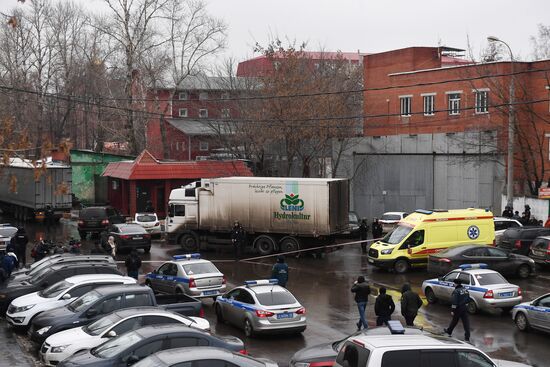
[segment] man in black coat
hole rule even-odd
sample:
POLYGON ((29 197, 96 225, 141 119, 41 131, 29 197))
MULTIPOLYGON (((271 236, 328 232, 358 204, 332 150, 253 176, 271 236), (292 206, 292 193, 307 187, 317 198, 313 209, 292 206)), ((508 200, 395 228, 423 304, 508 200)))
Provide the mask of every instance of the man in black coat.
POLYGON ((366 308, 368 301, 368 296, 370 295, 371 291, 369 286, 366 282, 364 276, 359 276, 351 288, 351 292, 355 294, 355 300, 357 304, 360 320, 356 323, 359 332, 362 326, 364 329, 368 329, 368 325, 365 313, 366 308))
POLYGON ((377 239, 382 237, 383 231, 382 225, 380 223, 378 219, 379 218, 374 218, 374 220, 372 226, 372 231, 373 239, 377 239))
POLYGON ((468 290, 462 286, 462 283, 460 279, 455 279, 454 282, 456 284, 455 289, 452 294, 452 308, 451 315, 453 316, 450 324, 448 328, 444 329, 444 332, 451 336, 454 329, 458 323, 459 320, 462 320, 462 322, 465 334, 465 341, 469 343, 470 337, 470 328, 469 317, 467 309, 467 306, 471 300, 468 290))
POLYGON ((233 228, 231 232, 231 238, 234 250, 234 256, 237 261, 241 259, 243 247, 245 246, 245 240, 246 236, 245 232, 243 228, 237 220, 235 220, 233 228))
POLYGON ((409 284, 404 284, 402 288, 401 308, 401 312, 406 321, 407 326, 414 326, 414 319, 416 318, 419 308, 423 305, 422 301, 420 297, 416 292, 412 291, 409 284))
POLYGON ((19 264, 23 267, 27 266, 26 265, 26 251, 27 245, 29 241, 24 228, 20 227, 17 232, 15 236, 14 235, 16 246, 16 253, 18 260, 19 258, 19 264))
POLYGON ((391 316, 395 309, 395 305, 392 297, 386 294, 386 287, 380 287, 379 291, 379 295, 376 299, 375 306, 375 313, 377 317, 376 324, 377 326, 381 326, 391 320, 391 316))
POLYGON ((362 254, 367 252, 367 240, 369 228, 366 218, 363 218, 359 227, 360 240, 364 242, 361 243, 362 254))

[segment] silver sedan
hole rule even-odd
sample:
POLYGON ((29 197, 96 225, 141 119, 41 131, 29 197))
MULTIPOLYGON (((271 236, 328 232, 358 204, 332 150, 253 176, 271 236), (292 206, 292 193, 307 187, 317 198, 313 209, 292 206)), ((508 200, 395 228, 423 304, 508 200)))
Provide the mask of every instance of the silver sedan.
POLYGON ((547 332, 550 332, 550 292, 530 302, 524 302, 514 307, 512 313, 512 317, 520 331, 526 331, 531 328, 547 332))
POLYGON ((257 333, 270 332, 303 332, 306 328, 306 310, 287 289, 277 285, 277 280, 267 280, 247 281, 244 286, 237 287, 216 299, 215 308, 218 321, 222 322, 226 321, 244 330, 246 336, 252 336, 257 333))

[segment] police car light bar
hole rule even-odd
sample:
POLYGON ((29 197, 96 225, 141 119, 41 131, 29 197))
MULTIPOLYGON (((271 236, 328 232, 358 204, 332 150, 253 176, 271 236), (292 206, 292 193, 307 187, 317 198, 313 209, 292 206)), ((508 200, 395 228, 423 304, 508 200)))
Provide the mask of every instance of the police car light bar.
POLYGON ((484 263, 479 263, 477 264, 464 264, 459 266, 459 267, 461 270, 480 269, 488 269, 488 265, 484 263))
POLYGON ((387 325, 392 335, 393 334, 403 334, 405 333, 405 329, 399 320, 389 320, 387 323, 387 325))
POLYGON ((172 257, 175 260, 185 260, 196 259, 200 259, 201 257, 200 253, 194 253, 192 254, 176 255, 172 257))
POLYGON ((265 279, 263 280, 255 280, 245 281, 244 283, 246 287, 261 285, 267 285, 271 284, 272 285, 276 285, 278 284, 278 280, 276 279, 265 279))

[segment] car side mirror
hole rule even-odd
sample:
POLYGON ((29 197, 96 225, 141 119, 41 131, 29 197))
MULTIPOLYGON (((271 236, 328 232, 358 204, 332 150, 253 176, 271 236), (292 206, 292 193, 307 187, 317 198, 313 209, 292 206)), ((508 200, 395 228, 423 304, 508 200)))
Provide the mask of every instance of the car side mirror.
POLYGON ((141 359, 138 356, 134 355, 130 355, 127 359, 127 366, 128 366, 132 365, 136 363, 141 359))
POLYGON ((86 316, 89 317, 93 317, 97 315, 98 315, 98 310, 94 308, 90 308, 86 313, 86 316))
POLYGON ((106 337, 113 338, 111 337, 116 337, 117 335, 117 334, 114 330, 110 330, 106 335, 106 337))
POLYGON ((70 294, 68 293, 67 293, 63 295, 61 299, 63 300, 67 300, 72 298, 70 294))

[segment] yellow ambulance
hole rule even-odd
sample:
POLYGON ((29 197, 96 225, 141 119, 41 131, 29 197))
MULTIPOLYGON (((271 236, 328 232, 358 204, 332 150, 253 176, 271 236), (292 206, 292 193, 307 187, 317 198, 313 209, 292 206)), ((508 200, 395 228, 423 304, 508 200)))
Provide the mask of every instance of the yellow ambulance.
POLYGON ((410 268, 423 267, 427 265, 429 255, 453 246, 468 244, 494 245, 495 237, 493 213, 487 210, 470 208, 457 210, 417 210, 400 221, 395 229, 389 233, 382 239, 372 244, 368 252, 368 263, 377 267, 392 270, 398 273, 406 273, 410 268))

